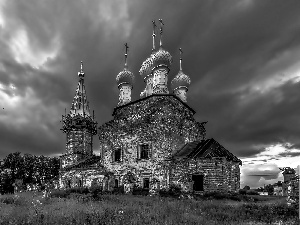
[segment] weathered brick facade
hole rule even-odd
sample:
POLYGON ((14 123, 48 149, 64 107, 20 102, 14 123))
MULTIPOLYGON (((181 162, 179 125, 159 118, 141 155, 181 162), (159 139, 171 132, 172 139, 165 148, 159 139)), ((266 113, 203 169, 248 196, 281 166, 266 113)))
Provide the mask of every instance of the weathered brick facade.
POLYGON ((162 188, 168 188, 171 183, 178 184, 185 190, 189 192, 194 191, 194 186, 193 175, 204 175, 203 180, 203 191, 229 190, 234 191, 239 190, 240 172, 239 166, 242 162, 213 140, 206 151, 209 156, 202 153, 201 157, 179 158, 174 157, 178 151, 180 151, 185 144, 196 141, 205 142, 205 130, 204 123, 196 122, 193 116, 194 111, 174 95, 161 94, 159 95, 152 95, 147 97, 123 106, 115 108, 113 115, 114 119, 99 127, 99 133, 102 163, 107 170, 114 173, 119 185, 127 185, 125 177, 129 171, 134 175, 135 181, 130 183, 137 186, 144 187, 145 179, 149 179, 149 188, 152 193, 156 192, 162 188), (148 159, 141 159, 140 150, 142 144, 147 144, 149 147, 148 159), (114 159, 116 151, 120 151, 120 156, 118 156, 118 160, 114 159))

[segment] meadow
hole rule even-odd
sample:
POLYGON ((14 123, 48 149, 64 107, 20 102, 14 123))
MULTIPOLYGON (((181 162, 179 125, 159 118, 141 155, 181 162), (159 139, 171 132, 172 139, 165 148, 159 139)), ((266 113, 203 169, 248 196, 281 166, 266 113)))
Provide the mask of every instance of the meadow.
POLYGON ((298 215, 298 205, 287 206, 285 198, 281 197, 261 196, 245 196, 237 195, 229 197, 221 194, 213 194, 202 197, 187 198, 152 196, 116 194, 108 194, 78 190, 68 191, 53 191, 50 196, 44 197, 42 192, 25 192, 14 195, 0 195, 0 224, 78 224, 82 225, 87 224, 134 224, 138 225, 145 224, 201 224, 205 225, 222 224, 238 225, 271 224, 299 224, 298 215))

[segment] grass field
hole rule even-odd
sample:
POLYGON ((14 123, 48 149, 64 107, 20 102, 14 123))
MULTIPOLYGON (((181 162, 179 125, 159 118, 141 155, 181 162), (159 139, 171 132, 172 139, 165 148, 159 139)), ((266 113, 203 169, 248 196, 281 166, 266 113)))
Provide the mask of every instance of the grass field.
POLYGON ((298 217, 298 208, 287 206, 284 198, 261 196, 253 196, 252 202, 237 201, 222 199, 177 199, 168 197, 127 195, 100 195, 94 200, 90 194, 84 194, 72 193, 64 198, 53 197, 49 198, 43 198, 41 193, 34 194, 30 192, 27 192, 16 195, 6 195, 0 196, 0 224, 81 224, 135 224, 139 225, 146 224, 201 224, 205 225, 222 224, 242 225, 259 224, 299 224, 298 217))

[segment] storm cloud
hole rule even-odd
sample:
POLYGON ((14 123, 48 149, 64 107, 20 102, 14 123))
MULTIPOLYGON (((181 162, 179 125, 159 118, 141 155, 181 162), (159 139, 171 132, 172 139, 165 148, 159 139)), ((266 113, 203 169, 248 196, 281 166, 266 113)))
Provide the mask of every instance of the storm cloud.
MULTIPOLYGON (((188 104, 196 111, 195 118, 199 121, 208 121, 206 126, 208 138, 212 137, 244 162, 242 171, 243 185, 258 186, 268 180, 272 182, 280 177, 277 167, 287 163, 295 168, 300 151, 300 74, 300 16, 299 12, 300 2, 296 0, 285 1, 275 0, 256 1, 248 0, 202 1, 197 0, 189 1, 180 0, 158 1, 118 0, 103 1, 71 0, 43 1, 38 0, 18 1, 1 0, 0 5, 0 133, 1 146, 0 158, 17 151, 39 155, 58 155, 65 151, 65 135, 61 132, 61 115, 70 108, 78 80, 77 74, 82 59, 86 76, 85 83, 90 106, 94 110, 99 125, 111 119, 111 114, 118 101, 118 91, 115 79, 124 66, 124 43, 128 42, 129 50, 128 62, 130 70, 136 75, 132 99, 137 100, 145 85, 138 72, 143 60, 147 58, 151 52, 152 42, 152 20, 163 19, 165 25, 163 31, 163 46, 173 55, 173 63, 169 76, 170 81, 179 71, 179 48, 183 48, 183 71, 190 76, 192 82, 188 92, 188 104), (267 165, 270 176, 265 176, 256 170, 258 165, 267 165)), ((94 151, 98 152, 99 145, 96 137, 94 151)))

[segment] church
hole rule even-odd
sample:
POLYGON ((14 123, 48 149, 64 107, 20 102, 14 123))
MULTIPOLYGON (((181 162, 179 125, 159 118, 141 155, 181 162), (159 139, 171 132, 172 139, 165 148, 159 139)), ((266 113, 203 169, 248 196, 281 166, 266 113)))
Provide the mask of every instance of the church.
POLYGON ((62 116, 62 130, 66 135, 66 152, 60 156, 61 165, 59 178, 60 188, 81 187, 89 187, 93 185, 100 185, 105 190, 112 190, 123 186, 126 193, 131 193, 134 187, 144 188, 152 194, 158 193, 162 189, 168 190, 171 185, 176 185, 181 187, 183 191, 190 193, 201 193, 209 191, 238 191, 240 187, 240 170, 241 160, 212 138, 206 138, 205 122, 197 122, 194 117, 195 111, 188 105, 187 94, 191 81, 190 77, 183 72, 182 65, 182 50, 179 48, 180 58, 180 69, 177 75, 170 82, 170 92, 168 88, 169 73, 172 62, 172 55, 162 46, 163 23, 160 19, 160 34, 159 47, 156 49, 156 24, 153 20, 152 49, 151 54, 141 65, 139 73, 145 84, 145 89, 141 92, 139 100, 132 100, 131 95, 136 77, 129 71, 127 61, 128 46, 126 45, 124 69, 116 77, 119 93, 119 100, 112 113, 113 119, 99 126, 95 119, 94 112, 91 113, 84 83, 84 76, 83 65, 78 73, 79 81, 73 101, 70 112, 62 116), (100 144, 100 156, 93 155, 93 137, 98 134, 100 144))

